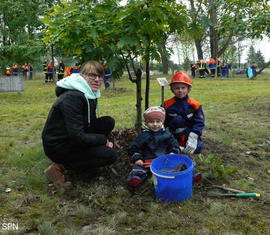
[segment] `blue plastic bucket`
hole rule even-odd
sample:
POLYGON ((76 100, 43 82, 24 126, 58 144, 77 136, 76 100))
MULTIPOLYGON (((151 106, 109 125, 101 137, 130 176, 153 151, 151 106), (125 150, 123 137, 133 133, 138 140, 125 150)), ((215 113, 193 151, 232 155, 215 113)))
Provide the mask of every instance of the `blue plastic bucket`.
POLYGON ((167 154, 169 155, 164 155, 157 158, 153 160, 151 164, 150 169, 153 175, 155 190, 155 194, 157 199, 168 202, 173 202, 186 200, 192 196, 193 172, 195 164, 193 162, 190 158, 184 155, 174 154, 167 154), (187 169, 183 170, 184 171, 179 171, 179 167, 181 164, 185 165, 187 169))

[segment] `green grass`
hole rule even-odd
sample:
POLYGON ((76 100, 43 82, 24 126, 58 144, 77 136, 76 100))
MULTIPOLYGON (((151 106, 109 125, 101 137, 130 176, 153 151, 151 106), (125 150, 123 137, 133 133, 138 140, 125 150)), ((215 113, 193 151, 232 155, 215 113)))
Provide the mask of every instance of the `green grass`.
MULTIPOLYGON (((114 175, 108 174, 107 178, 102 177, 88 178, 77 182, 76 188, 70 192, 57 192, 50 188, 47 181, 43 175, 43 171, 50 163, 43 153, 41 139, 41 132, 49 110, 55 98, 54 85, 45 85, 39 74, 32 81, 25 81, 25 91, 20 93, 0 93, 0 199, 1 203, 0 218, 0 226, 4 219, 18 221, 21 233, 44 234, 80 234, 84 232, 90 234, 210 234, 266 234, 270 229, 269 201, 270 191, 269 187, 270 179, 269 146, 270 116, 270 72, 258 76, 256 80, 248 80, 243 76, 232 77, 226 80, 212 79, 194 79, 193 88, 190 95, 202 103, 206 118, 206 126, 204 134, 206 149, 199 159, 195 155, 193 159, 197 162, 196 169, 201 170, 204 175, 217 169, 222 171, 224 177, 213 179, 216 184, 226 183, 230 187, 263 194, 260 199, 216 199, 207 197, 207 192, 218 191, 209 187, 206 183, 194 186, 194 192, 192 198, 184 202, 174 203, 166 203, 155 200, 151 190, 139 195, 133 195, 125 189, 124 183, 114 175), (225 176, 226 169, 232 167, 238 170, 233 173, 225 176), (222 158, 222 167, 214 166, 222 158), (108 184, 110 177, 114 177, 113 185, 108 184), (207 162, 211 154, 215 160, 207 162), (8 188, 12 190, 8 193, 4 192, 8 188)), ((133 128, 136 117, 135 96, 135 85, 125 78, 116 82, 116 88, 123 88, 123 92, 115 92, 102 89, 102 96, 99 102, 99 115, 112 115, 116 120, 116 129, 133 128)), ((154 77, 151 81, 150 105, 159 105, 161 90, 154 77)), ((165 99, 172 96, 169 88, 165 88, 165 99)))

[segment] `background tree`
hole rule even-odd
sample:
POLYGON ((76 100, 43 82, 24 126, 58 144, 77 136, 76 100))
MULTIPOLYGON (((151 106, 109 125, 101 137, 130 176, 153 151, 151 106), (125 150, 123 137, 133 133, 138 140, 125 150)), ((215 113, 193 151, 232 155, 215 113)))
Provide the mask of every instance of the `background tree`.
POLYGON ((248 63, 252 63, 255 62, 259 68, 264 68, 265 66, 265 60, 263 55, 262 54, 260 50, 256 51, 255 50, 253 46, 251 45, 248 52, 247 57, 247 61, 248 63))
POLYGON ((2 59, 2 64, 17 63, 34 62, 40 60, 39 55, 42 55, 44 52, 44 45, 41 39, 42 38, 41 29, 43 28, 43 24, 40 20, 40 16, 41 16, 47 11, 49 6, 56 2, 51 0, 46 1, 44 0, 39 1, 21 0, 14 1, 10 0, 2 0, 0 6, 0 48, 0 56, 2 59))
POLYGON ((248 33, 247 37, 252 38, 257 38, 262 39, 262 36, 265 35, 269 38, 270 36, 270 5, 268 0, 248 0, 244 1, 238 0, 230 0, 236 4, 237 4, 245 15, 246 17, 245 24, 246 22, 246 29, 248 33))
POLYGON ((265 64, 265 59, 263 55, 259 49, 256 53, 256 62, 259 68, 261 68, 265 67, 266 63, 265 64))
POLYGON ((249 48, 249 50, 247 56, 247 62, 249 63, 256 62, 257 57, 256 59, 256 53, 255 48, 251 45, 249 48))
POLYGON ((182 63, 183 69, 187 72, 189 70, 190 70, 191 61, 190 60, 188 57, 185 57, 184 60, 183 65, 182 63))
POLYGON ((241 4, 242 8, 239 9, 239 5, 237 1, 227 0, 229 1, 224 1, 208 0, 204 1, 200 0, 189 0, 189 9, 191 20, 189 29, 189 33, 194 40, 198 56, 198 58, 203 58, 205 49, 203 48, 210 48, 210 57, 220 57, 225 52, 229 45, 236 43, 237 35, 242 35, 242 36, 246 33, 245 18, 245 13, 244 9, 248 8, 248 6, 243 7, 243 4, 241 4))

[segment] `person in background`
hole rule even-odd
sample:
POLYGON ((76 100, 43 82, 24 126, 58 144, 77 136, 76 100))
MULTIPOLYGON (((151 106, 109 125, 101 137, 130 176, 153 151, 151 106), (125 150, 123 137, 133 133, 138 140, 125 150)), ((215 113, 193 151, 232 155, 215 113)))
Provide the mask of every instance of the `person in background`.
POLYGON ((70 67, 66 67, 65 70, 65 76, 70 76, 71 74, 70 75, 70 70, 71 68, 70 67))
POLYGON ((209 63, 208 61, 208 65, 210 70, 211 77, 215 77, 216 71, 216 60, 214 58, 210 58, 209 63))
POLYGON ((46 84, 49 80, 48 79, 48 64, 46 60, 43 62, 43 71, 45 78, 44 76, 45 82, 46 84))
POLYGON ((228 77, 228 65, 226 63, 222 63, 220 69, 221 67, 221 78, 223 79, 228 77))
POLYGON ((22 68, 23 77, 26 78, 27 78, 27 75, 28 67, 26 62, 24 65, 23 64, 21 68, 22 68))
POLYGON ((256 64, 257 63, 253 62, 247 67, 246 72, 246 76, 251 79, 255 79, 255 78, 257 74, 256 68, 256 64))
POLYGON ((256 71, 257 67, 257 64, 254 62, 252 62, 251 67, 253 75, 253 77, 254 79, 257 75, 257 69, 256 71))
POLYGON ((11 66, 8 65, 6 68, 5 74, 7 75, 5 76, 11 76, 12 74, 11 66))
POLYGON ((103 65, 104 69, 104 81, 105 89, 109 88, 110 86, 110 80, 112 77, 112 72, 111 70, 105 62, 104 60, 100 60, 99 62, 103 65))
POLYGON ((189 97, 188 95, 191 90, 192 86, 192 82, 189 76, 182 72, 177 72, 172 78, 170 85, 171 90, 175 96, 164 102, 164 107, 166 111, 165 127, 169 128, 178 142, 180 146, 182 152, 187 154, 200 153, 203 148, 203 143, 201 139, 202 133, 205 125, 205 121, 202 106, 199 102, 189 97))
POLYGON ((217 73, 217 77, 220 77, 221 75, 221 68, 222 60, 219 56, 216 60, 217 73))
POLYGON ((232 63, 228 63, 227 66, 228 64, 228 72, 227 77, 229 77, 231 72, 232 72, 232 63))
POLYGON ((79 63, 76 63, 74 67, 73 65, 70 69, 70 74, 76 73, 80 73, 80 68, 79 63))
POLYGON ((112 71, 107 67, 109 66, 105 65, 104 76, 104 81, 105 89, 109 88, 110 86, 110 80, 112 77, 112 71))
POLYGON ((17 64, 15 63, 12 68, 12 73, 14 76, 18 76, 19 72, 19 68, 17 64))
POLYGON ((29 79, 32 79, 33 77, 33 68, 32 64, 29 63, 28 65, 29 73, 29 79))
POLYGON ((100 88, 102 84, 104 73, 103 66, 99 63, 95 61, 88 61, 82 65, 80 73, 76 73, 64 78, 56 83, 56 91, 57 99, 54 103, 50 111, 42 133, 43 148, 46 156, 54 162, 45 171, 45 176, 53 183, 55 187, 71 187, 71 182, 66 178, 65 170, 72 170, 79 173, 82 171, 91 171, 96 168, 112 164, 117 158, 117 153, 113 147, 113 143, 109 139, 109 135, 114 128, 115 122, 113 118, 109 116, 97 117, 96 112, 100 95, 100 88))
POLYGON ((130 155, 130 160, 133 165, 132 169, 128 177, 127 182, 127 186, 131 188, 136 188, 140 186, 144 181, 152 175, 149 168, 151 161, 157 157, 167 154, 172 153, 178 154, 180 151, 179 146, 175 138, 169 131, 164 129, 165 111, 163 107, 154 106, 149 108, 145 111, 143 115, 145 122, 146 129, 130 144, 128 151, 129 157, 130 155))
POLYGON ((204 60, 203 59, 199 59, 197 65, 199 72, 199 77, 201 78, 205 78, 206 66, 206 64, 204 60))
POLYGON ((194 63, 192 63, 191 66, 191 70, 192 78, 195 78, 196 77, 196 73, 197 65, 194 63))
POLYGON ((48 82, 53 82, 54 80, 55 67, 52 62, 50 62, 47 67, 48 78, 48 82))
POLYGON ((60 62, 58 66, 57 73, 58 71, 58 80, 59 82, 62 78, 63 80, 65 69, 65 65, 63 61, 64 60, 60 60, 60 62))

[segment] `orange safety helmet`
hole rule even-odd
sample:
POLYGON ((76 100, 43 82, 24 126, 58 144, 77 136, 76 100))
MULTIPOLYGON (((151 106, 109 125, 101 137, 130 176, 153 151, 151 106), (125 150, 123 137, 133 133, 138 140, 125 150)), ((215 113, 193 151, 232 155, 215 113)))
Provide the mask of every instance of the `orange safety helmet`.
POLYGON ((186 73, 182 72, 177 72, 173 77, 170 83, 170 85, 174 83, 182 83, 186 84, 190 86, 192 86, 192 82, 190 78, 186 73))

